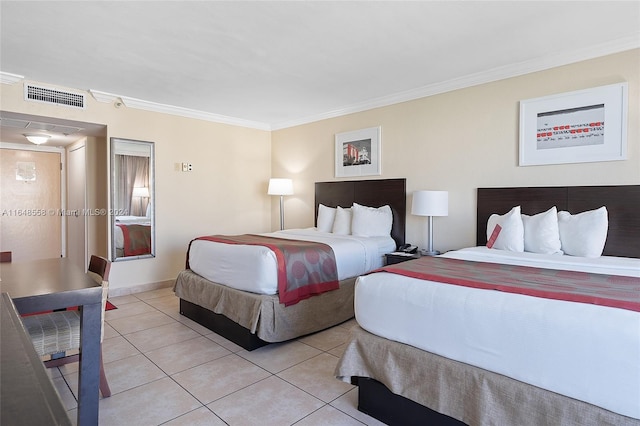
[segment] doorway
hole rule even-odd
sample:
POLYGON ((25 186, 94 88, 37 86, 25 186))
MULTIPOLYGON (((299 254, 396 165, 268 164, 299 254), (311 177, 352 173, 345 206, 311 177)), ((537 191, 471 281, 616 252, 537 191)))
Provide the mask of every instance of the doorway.
MULTIPOLYGON (((56 245, 55 256, 72 257, 72 261, 82 268, 86 269, 89 251, 93 254, 108 256, 108 222, 106 216, 88 217, 84 209, 88 207, 106 207, 108 203, 108 162, 107 127, 103 124, 83 122, 59 118, 31 115, 0 110, 0 157, 8 157, 11 150, 21 151, 54 153, 58 156, 57 169, 59 186, 49 195, 51 199, 55 199, 55 207, 47 207, 46 215, 49 220, 57 217, 59 222, 55 224, 51 222, 44 225, 45 231, 39 233, 36 241, 41 244, 38 238, 58 234, 61 242, 48 245, 56 245), (26 140, 25 132, 49 135, 49 139, 45 144, 36 146, 26 140), (56 210, 57 216, 49 216, 51 209, 56 210), (84 149, 74 150, 83 145, 84 149), (71 172, 73 179, 68 179, 71 172), (73 202, 73 210, 69 205, 73 202)), ((20 242, 11 241, 12 229, 16 229, 13 217, 1 216, 2 211, 10 208, 25 209, 24 205, 12 206, 9 198, 5 199, 4 183, 16 180, 16 165, 7 158, 8 164, 1 163, 0 178, 0 250, 14 251, 8 244, 15 246, 20 242)), ((44 254, 26 249, 17 249, 22 255, 15 254, 14 259, 21 259, 52 256, 53 252, 44 254)), ((41 172, 36 164, 36 183, 40 182, 41 172)), ((19 161, 33 164, 32 160, 19 161)))
POLYGON ((12 251, 12 261, 54 258, 63 256, 62 233, 62 219, 60 215, 62 211, 61 194, 62 153, 1 148, 0 153, 0 232, 0 251, 12 251))

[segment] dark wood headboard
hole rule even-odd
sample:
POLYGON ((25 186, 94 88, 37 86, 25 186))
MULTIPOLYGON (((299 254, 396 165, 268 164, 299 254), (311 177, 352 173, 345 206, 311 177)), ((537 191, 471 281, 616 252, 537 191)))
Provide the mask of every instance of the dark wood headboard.
POLYGON ((487 240, 486 235, 487 220, 492 213, 503 214, 509 211, 512 207, 520 205, 523 214, 533 215, 545 211, 554 206, 559 210, 566 210, 573 214, 595 209, 603 206, 607 207, 609 227, 603 255, 640 258, 640 185, 622 185, 618 186, 587 186, 496 188, 477 188, 477 245, 485 245, 487 240))
POLYGON ((351 207, 354 202, 364 206, 379 207, 389 204, 393 215, 393 222, 391 236, 399 246, 405 243, 406 214, 406 179, 401 178, 397 179, 361 180, 324 182, 315 182, 315 215, 314 224, 317 224, 317 216, 319 203, 332 208, 339 206, 345 208, 351 207))

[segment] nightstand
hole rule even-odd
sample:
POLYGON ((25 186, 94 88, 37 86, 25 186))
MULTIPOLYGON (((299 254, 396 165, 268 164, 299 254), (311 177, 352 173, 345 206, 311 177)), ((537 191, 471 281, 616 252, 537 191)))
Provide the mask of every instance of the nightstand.
POLYGON ((411 254, 400 252, 395 252, 389 253, 385 255, 385 265, 390 265, 399 263, 414 259, 418 259, 422 256, 419 250, 417 253, 411 254))

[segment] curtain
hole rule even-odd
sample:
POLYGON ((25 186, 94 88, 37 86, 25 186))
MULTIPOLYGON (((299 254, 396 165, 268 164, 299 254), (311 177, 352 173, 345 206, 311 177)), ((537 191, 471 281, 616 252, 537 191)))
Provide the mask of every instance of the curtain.
POLYGON ((117 209, 129 212, 128 215, 137 216, 146 216, 147 208, 151 198, 145 197, 133 197, 133 191, 134 187, 144 187, 149 188, 149 158, 145 157, 124 155, 116 155, 115 173, 119 178, 117 192, 117 199, 114 200, 117 209))

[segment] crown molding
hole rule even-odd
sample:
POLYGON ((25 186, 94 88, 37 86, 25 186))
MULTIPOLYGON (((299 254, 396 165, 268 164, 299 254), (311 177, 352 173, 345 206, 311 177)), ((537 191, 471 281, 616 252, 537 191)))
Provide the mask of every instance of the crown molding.
POLYGON ((4 72, 0 71, 0 83, 5 84, 13 84, 20 81, 24 80, 24 76, 4 72))
POLYGON ((95 90, 93 89, 89 89, 89 93, 99 102, 106 103, 110 103, 115 101, 119 99, 119 96, 114 94, 109 93, 95 90))
POLYGON ((130 97, 90 89, 89 91, 97 101, 106 103, 119 102, 126 107, 180 116, 231 125, 269 131, 271 129, 268 124, 231 117, 195 110, 147 101, 130 97))
POLYGON ((497 68, 457 78, 386 96, 380 97, 361 103, 349 105, 339 109, 320 114, 284 122, 271 124, 272 130, 278 130, 373 109, 427 97, 443 93, 545 70, 557 67, 634 49, 640 48, 640 32, 630 36, 610 42, 604 43, 587 48, 570 52, 564 52, 497 68))
POLYGON ((119 96, 125 106, 128 107, 156 112, 164 113, 202 120, 254 129, 270 131, 272 127, 267 123, 253 121, 206 112, 152 102, 124 96, 119 96))

